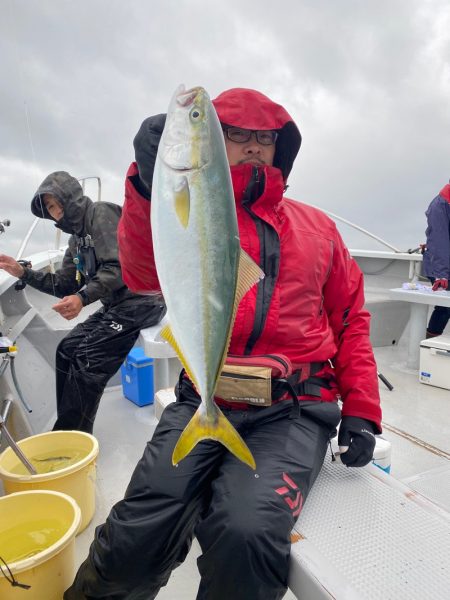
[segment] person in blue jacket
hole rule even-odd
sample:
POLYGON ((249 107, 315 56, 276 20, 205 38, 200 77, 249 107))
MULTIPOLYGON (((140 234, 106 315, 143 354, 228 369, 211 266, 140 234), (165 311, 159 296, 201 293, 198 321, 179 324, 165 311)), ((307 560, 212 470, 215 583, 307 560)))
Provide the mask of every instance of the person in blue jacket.
MULTIPOLYGON (((439 193, 431 202, 426 212, 428 226, 426 230, 426 246, 423 257, 423 271, 432 283, 432 291, 447 290, 450 271, 450 182, 439 193)), ((442 334, 450 318, 450 308, 439 306, 435 306, 427 327, 426 337, 431 338, 442 334)))

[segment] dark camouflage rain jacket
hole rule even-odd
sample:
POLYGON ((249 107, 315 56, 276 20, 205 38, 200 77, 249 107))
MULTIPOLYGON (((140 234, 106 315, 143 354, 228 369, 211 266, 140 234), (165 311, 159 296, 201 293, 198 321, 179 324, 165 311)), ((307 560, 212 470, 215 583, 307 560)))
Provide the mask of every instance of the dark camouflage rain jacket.
POLYGON ((64 218, 54 223, 56 227, 67 233, 71 234, 61 267, 53 274, 26 268, 22 279, 36 289, 61 298, 81 291, 84 306, 100 299, 105 305, 114 305, 127 299, 137 298, 123 283, 118 257, 117 236, 117 227, 121 213, 121 206, 106 202, 95 203, 88 197, 83 195, 83 190, 77 179, 62 170, 49 175, 39 187, 31 203, 31 210, 34 215, 45 219, 54 220, 48 212, 43 201, 43 195, 47 193, 54 195, 62 205, 64 210, 64 218))

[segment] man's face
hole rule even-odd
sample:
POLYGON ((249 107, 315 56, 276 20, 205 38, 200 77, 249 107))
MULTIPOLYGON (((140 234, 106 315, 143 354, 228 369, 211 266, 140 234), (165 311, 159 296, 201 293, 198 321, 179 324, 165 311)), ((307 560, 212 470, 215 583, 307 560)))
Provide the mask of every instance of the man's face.
POLYGON ((58 222, 63 217, 64 213, 63 207, 56 197, 51 194, 44 194, 43 201, 48 212, 53 219, 58 222))
POLYGON ((230 166, 248 163, 258 166, 272 166, 275 152, 276 132, 270 131, 252 131, 235 127, 229 127, 224 133, 226 150, 228 159, 230 166), (247 141, 234 141, 242 139, 247 141))

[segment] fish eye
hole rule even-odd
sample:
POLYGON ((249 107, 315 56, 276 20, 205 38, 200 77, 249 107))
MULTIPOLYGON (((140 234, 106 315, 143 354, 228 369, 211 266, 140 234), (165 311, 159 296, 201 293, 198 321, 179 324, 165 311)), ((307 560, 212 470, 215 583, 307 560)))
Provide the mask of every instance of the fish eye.
POLYGON ((193 108, 191 111, 190 116, 193 121, 196 121, 201 117, 201 113, 197 108, 193 108))

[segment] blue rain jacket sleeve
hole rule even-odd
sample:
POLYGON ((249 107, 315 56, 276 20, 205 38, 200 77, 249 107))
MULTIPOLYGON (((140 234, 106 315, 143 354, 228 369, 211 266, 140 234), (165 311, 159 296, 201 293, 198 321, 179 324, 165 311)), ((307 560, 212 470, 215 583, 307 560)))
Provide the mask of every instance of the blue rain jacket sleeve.
POLYGON ((450 270, 450 205, 446 200, 438 195, 431 203, 426 213, 428 224, 426 232, 427 240, 427 249, 424 256, 424 269, 426 276, 438 279, 444 278, 449 280, 450 270))

